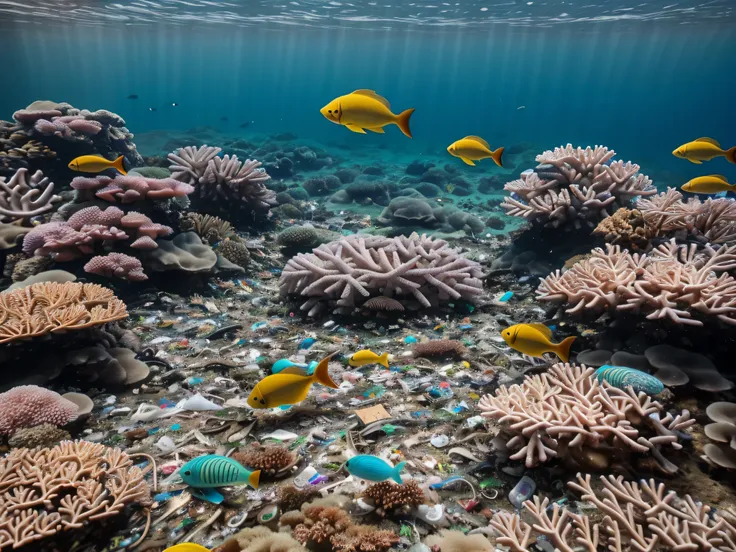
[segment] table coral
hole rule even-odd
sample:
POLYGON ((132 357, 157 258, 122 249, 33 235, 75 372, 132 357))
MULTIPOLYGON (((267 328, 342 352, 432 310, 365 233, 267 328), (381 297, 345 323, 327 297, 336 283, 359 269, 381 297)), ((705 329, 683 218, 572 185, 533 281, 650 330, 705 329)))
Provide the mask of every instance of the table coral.
POLYGON ((18 430, 48 423, 58 426, 63 426, 77 418, 78 409, 77 405, 53 391, 33 385, 16 386, 5 393, 0 393, 0 435, 12 435, 18 430))
POLYGON ((114 295, 112 291, 99 285, 70 282, 59 283, 51 282, 41 282, 0 294, 0 344, 14 341, 18 341, 57 332, 88 328, 127 318, 128 314, 124 303, 114 295))
POLYGON ((17 220, 27 220, 33 217, 54 210, 54 204, 61 200, 60 196, 53 195, 54 185, 40 170, 29 176, 27 169, 21 168, 6 182, 6 177, 0 177, 0 222, 7 222, 17 220))
POLYGON ((478 404, 484 417, 497 419, 511 436, 506 446, 513 452, 509 459, 524 460, 526 467, 534 467, 555 458, 598 469, 607 469, 613 456, 629 457, 631 453, 651 453, 665 471, 676 471, 677 467, 663 458, 658 449, 663 446, 682 448, 678 441, 681 434, 695 422, 684 409, 680 415, 663 414, 663 405, 644 393, 634 393, 632 389, 622 390, 611 386, 606 382, 600 383, 594 374, 594 369, 583 366, 558 363, 545 373, 526 377, 522 385, 500 386, 493 395, 485 395, 478 404), (645 429, 654 435, 647 437, 643 435, 645 429))
POLYGON ((151 503, 148 487, 140 469, 133 466, 130 458, 120 450, 83 441, 66 441, 53 448, 29 449, 14 449, 0 460, 0 546, 18 548, 32 542, 52 538, 60 532, 72 530, 76 532, 94 522, 122 514, 126 506, 135 503, 148 508, 151 503))
POLYGON ((558 270, 543 279, 536 293, 540 300, 574 305, 566 311, 574 314, 586 311, 602 313, 609 310, 645 312, 648 319, 666 319, 679 324, 702 326, 703 322, 693 317, 696 311, 731 325, 736 325, 736 279, 726 272, 736 268, 736 246, 723 246, 717 250, 708 245, 699 251, 695 244, 678 247, 674 239, 647 254, 631 254, 618 246, 606 245, 606 250, 595 248, 588 257, 574 264, 571 269, 563 273, 558 270))
POLYGON ((539 164, 534 170, 524 171, 519 179, 506 184, 504 189, 511 193, 501 204, 508 214, 551 227, 579 228, 583 226, 594 226, 601 220, 620 207, 627 207, 635 197, 655 195, 657 191, 649 178, 639 172, 640 167, 632 162, 610 161, 616 155, 613 150, 600 146, 585 149, 568 145, 537 155, 536 160, 539 164))
POLYGON ((184 197, 192 193, 195 189, 191 185, 169 178, 160 179, 131 175, 120 175, 113 178, 105 176, 89 177, 77 177, 72 180, 71 187, 78 191, 78 201, 97 198, 114 203, 119 202, 123 204, 128 204, 145 200, 165 200, 177 197, 184 197))
POLYGON ((456 250, 449 247, 445 241, 414 233, 410 237, 400 236, 392 239, 376 236, 351 235, 315 248, 311 254, 299 254, 288 261, 281 275, 279 284, 282 295, 298 294, 308 298, 300 308, 311 316, 318 314, 326 303, 336 306, 336 313, 349 311, 374 296, 380 295, 400 300, 413 298, 426 308, 441 300, 460 299, 471 300, 482 292, 482 271, 479 264, 464 257, 456 250))

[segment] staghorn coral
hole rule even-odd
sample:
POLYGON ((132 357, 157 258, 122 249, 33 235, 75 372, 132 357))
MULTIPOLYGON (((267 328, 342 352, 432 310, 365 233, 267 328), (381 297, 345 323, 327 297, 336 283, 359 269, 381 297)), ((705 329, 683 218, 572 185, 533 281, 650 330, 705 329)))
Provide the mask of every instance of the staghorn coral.
POLYGON ((736 551, 736 527, 716 513, 715 509, 695 500, 689 495, 680 497, 652 479, 635 482, 625 481, 623 477, 601 476, 602 489, 593 489, 590 475, 577 473, 577 480, 567 483, 570 488, 581 495, 582 500, 592 503, 603 516, 599 522, 585 514, 574 513, 556 503, 550 505, 549 499, 537 497, 524 503, 524 507, 534 521, 531 526, 521 519, 520 514, 501 511, 493 516, 490 525, 500 535, 495 541, 514 552, 531 552, 534 543, 533 532, 540 534, 561 552, 570 552, 581 549, 590 552, 606 549, 613 552, 666 550, 687 552, 736 551))
POLYGON ((53 333, 92 327, 127 318, 128 314, 124 303, 114 295, 112 291, 99 285, 70 282, 59 283, 53 282, 39 282, 13 291, 0 293, 0 343, 24 340, 53 333))
POLYGON ((85 272, 109 278, 115 277, 135 282, 144 281, 148 279, 143 270, 140 260, 130 256, 120 253, 110 253, 105 256, 96 256, 86 263, 84 267, 85 272))
POLYGON ((412 350, 414 357, 432 357, 453 356, 462 357, 467 354, 467 350, 461 342, 454 340, 441 339, 443 340, 432 340, 415 344, 412 350))
POLYGON ((700 252, 695 244, 678 247, 674 239, 646 254, 632 254, 608 243, 605 251, 600 248, 593 249, 590 256, 574 264, 571 269, 563 273, 558 270, 542 280, 536 294, 540 300, 574 305, 566 312, 577 313, 585 311, 601 313, 608 310, 640 312, 646 313, 648 319, 666 319, 679 324, 702 326, 703 322, 692 316, 697 312, 732 325, 736 324, 736 279, 726 272, 736 267, 736 246, 723 246, 717 250, 707 245, 700 252))
POLYGON ((393 239, 375 236, 351 235, 318 247, 309 254, 299 254, 288 261, 281 275, 279 284, 282 296, 298 294, 308 298, 300 307, 311 317, 319 313, 325 302, 336 307, 335 312, 352 311, 360 297, 367 298, 374 294, 399 299, 413 298, 426 308, 441 300, 462 299, 469 300, 482 293, 482 272, 479 264, 463 257, 454 249, 449 248, 445 241, 414 233, 410 237, 400 236, 393 239))
POLYGON ((71 435, 66 431, 50 423, 43 423, 33 427, 19 429, 8 439, 8 443, 11 448, 26 448, 33 449, 39 447, 51 447, 56 445, 63 441, 71 439, 71 435))
POLYGON ((54 185, 41 171, 37 171, 29 177, 27 169, 21 168, 6 182, 6 177, 0 177, 0 222, 8 222, 18 220, 26 220, 50 211, 54 209, 54 203, 59 202, 62 198, 53 194, 54 185))
POLYGON ((33 385, 16 386, 0 395, 0 435, 12 435, 18 430, 48 423, 58 426, 63 426, 77 418, 78 408, 76 404, 66 399, 57 393, 47 389, 33 385))
POLYGON ((635 250, 645 250, 648 248, 650 239, 654 236, 654 232, 651 226, 648 224, 640 211, 635 209, 620 208, 612 215, 602 220, 592 233, 603 236, 606 242, 635 250))
POLYGON ((397 510, 404 511, 424 503, 425 498, 422 490, 415 480, 411 480, 399 485, 390 481, 385 481, 373 484, 367 487, 363 493, 364 496, 373 500, 376 507, 376 513, 383 516, 395 513, 397 510))
POLYGON ((536 160, 539 164, 534 170, 524 171, 519 179, 508 183, 503 188, 512 194, 505 198, 501 206, 510 214, 552 228, 564 227, 569 229, 595 225, 601 220, 620 207, 628 207, 633 197, 654 195, 658 192, 648 177, 639 173, 639 166, 630 162, 617 161, 611 162, 616 152, 605 147, 574 148, 569 144, 537 156, 536 160))
POLYGON ((83 441, 65 441, 54 448, 14 449, 0 460, 0 473, 4 475, 0 481, 0 547, 18 548, 31 542, 52 538, 58 533, 71 530, 78 532, 93 522, 122 514, 126 506, 135 503, 148 508, 151 504, 149 491, 141 470, 133 466, 130 458, 120 450, 83 441))
POLYGON ((266 475, 273 475, 280 471, 292 466, 297 462, 297 455, 282 447, 264 447, 250 451, 233 453, 232 458, 251 470, 261 470, 266 475))
POLYGON ((180 221, 180 227, 183 232, 192 231, 199 235, 202 239, 213 245, 225 239, 239 239, 231 224, 227 221, 215 216, 191 212, 184 215, 180 221))
POLYGON ((319 492, 315 489, 311 487, 303 489, 299 489, 292 485, 287 485, 278 487, 278 503, 282 510, 286 512, 300 509, 305 504, 319 496, 319 492))
POLYGON ((696 197, 690 198, 685 202, 681 193, 675 189, 669 187, 666 191, 649 198, 640 198, 635 205, 641 212, 647 224, 655 236, 674 237, 680 240, 693 238, 699 241, 706 241, 712 244, 723 244, 736 242, 736 202, 726 198, 709 198, 703 201, 696 197))
POLYGON ((366 525, 352 525, 343 532, 332 536, 330 540, 334 552, 385 552, 400 541, 399 535, 393 531, 383 530, 379 530, 374 527, 366 525))
POLYGON ((177 197, 184 197, 192 193, 195 189, 191 185, 169 178, 159 179, 133 175, 118 175, 113 178, 105 176, 89 177, 77 177, 72 180, 71 187, 77 191, 77 201, 84 201, 96 198, 113 203, 129 204, 145 200, 165 200, 177 197))
POLYGON ((493 395, 485 395, 478 404, 484 417, 498 419, 511 437, 506 446, 515 452, 509 458, 513 460, 524 460, 527 467, 533 467, 555 458, 600 469, 607 468, 613 455, 628 457, 632 453, 651 453, 665 471, 674 472, 678 468, 663 458, 658 449, 663 446, 682 448, 678 441, 679 436, 695 422, 686 410, 675 416, 668 414, 661 418, 663 406, 644 393, 636 393, 630 388, 623 390, 611 386, 606 382, 600 383, 594 374, 594 369, 581 366, 558 363, 541 375, 527 376, 521 385, 500 386, 493 395), (656 435, 645 438, 641 432, 646 428, 656 435))

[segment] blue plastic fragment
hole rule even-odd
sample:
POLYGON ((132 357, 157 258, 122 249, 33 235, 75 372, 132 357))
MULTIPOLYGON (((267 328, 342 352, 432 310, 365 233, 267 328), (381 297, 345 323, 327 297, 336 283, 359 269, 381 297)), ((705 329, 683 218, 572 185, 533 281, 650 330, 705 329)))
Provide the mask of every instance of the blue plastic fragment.
POLYGON ((408 344, 413 344, 418 342, 417 338, 413 336, 407 336, 404 340, 405 343, 408 344))
POLYGON ((463 324, 459 326, 460 331, 461 330, 465 330, 472 329, 473 325, 471 324, 463 324))
POLYGON ((504 302, 504 303, 510 300, 513 296, 513 292, 509 291, 507 291, 498 298, 499 303, 500 302, 504 302))
POLYGON ((298 350, 308 350, 317 340, 314 338, 309 337, 304 339, 300 342, 298 346, 298 350))
POLYGON ((267 326, 269 324, 265 321, 255 322, 251 327, 251 331, 256 331, 267 326))
POLYGON ((447 479, 430 485, 428 486, 432 489, 440 489, 446 485, 458 480, 462 480, 463 478, 459 476, 452 476, 447 479))
POLYGON ((221 504, 224 500, 224 496, 218 492, 214 489, 210 488, 189 488, 189 492, 194 496, 202 500, 215 504, 221 504))
POLYGON ((170 429, 174 431, 178 431, 181 429, 181 425, 177 423, 178 424, 173 424, 170 429))
POLYGON ((197 377, 190 377, 187 381, 188 384, 191 385, 197 385, 203 382, 204 380, 203 378, 197 377))

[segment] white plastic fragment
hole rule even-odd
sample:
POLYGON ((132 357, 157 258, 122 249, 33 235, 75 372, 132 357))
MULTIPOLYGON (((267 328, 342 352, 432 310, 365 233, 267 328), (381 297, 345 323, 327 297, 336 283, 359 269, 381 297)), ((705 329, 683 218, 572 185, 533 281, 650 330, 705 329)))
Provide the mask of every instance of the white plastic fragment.
POLYGON ((197 393, 197 394, 181 401, 177 404, 176 409, 194 411, 212 411, 223 410, 223 407, 203 397, 201 394, 197 393))
POLYGON ((298 435, 294 433, 279 429, 271 433, 263 436, 262 435, 261 440, 270 439, 281 441, 286 441, 298 438, 298 435))
POLYGON ((156 442, 157 449, 164 453, 168 453, 172 452, 176 449, 176 445, 172 439, 168 436, 164 436, 156 442))

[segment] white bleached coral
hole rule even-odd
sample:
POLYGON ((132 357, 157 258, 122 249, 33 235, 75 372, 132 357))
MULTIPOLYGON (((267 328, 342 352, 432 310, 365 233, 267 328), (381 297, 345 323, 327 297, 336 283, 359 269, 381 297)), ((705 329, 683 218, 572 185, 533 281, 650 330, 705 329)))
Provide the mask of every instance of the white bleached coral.
POLYGON ((62 199, 58 196, 53 195, 54 185, 41 171, 36 171, 33 175, 29 175, 27 169, 21 168, 6 182, 6 177, 0 177, 0 222, 7 222, 15 220, 26 219, 45 213, 54 209, 54 204, 62 199))

